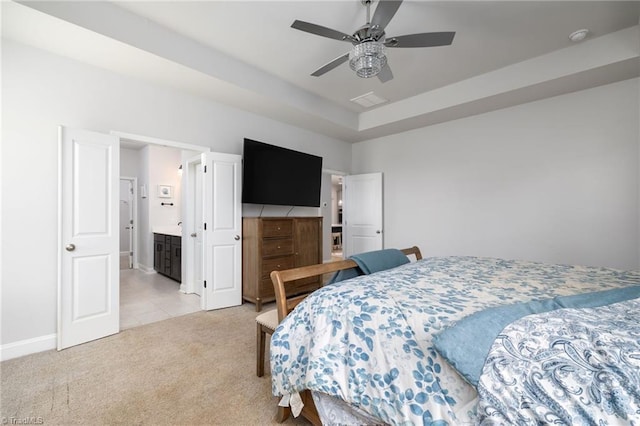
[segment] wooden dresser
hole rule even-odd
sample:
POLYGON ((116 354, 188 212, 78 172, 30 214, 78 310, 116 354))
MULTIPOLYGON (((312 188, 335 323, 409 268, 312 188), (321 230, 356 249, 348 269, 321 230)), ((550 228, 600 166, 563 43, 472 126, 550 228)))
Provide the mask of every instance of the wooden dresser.
MULTIPOLYGON (((275 300, 273 285, 270 278, 271 271, 322 263, 322 217, 248 217, 243 219, 243 299, 255 304, 257 313, 261 310, 263 303, 275 300)), ((295 292, 306 292, 311 291, 321 286, 321 280, 318 276, 295 282, 295 292)))

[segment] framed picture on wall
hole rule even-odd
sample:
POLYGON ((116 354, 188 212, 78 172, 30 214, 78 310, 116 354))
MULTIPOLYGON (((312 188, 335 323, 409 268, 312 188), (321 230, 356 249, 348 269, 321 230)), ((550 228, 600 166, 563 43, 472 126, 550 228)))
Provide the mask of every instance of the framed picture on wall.
POLYGON ((166 185, 158 185, 158 197, 161 198, 171 198, 172 196, 172 186, 166 185))

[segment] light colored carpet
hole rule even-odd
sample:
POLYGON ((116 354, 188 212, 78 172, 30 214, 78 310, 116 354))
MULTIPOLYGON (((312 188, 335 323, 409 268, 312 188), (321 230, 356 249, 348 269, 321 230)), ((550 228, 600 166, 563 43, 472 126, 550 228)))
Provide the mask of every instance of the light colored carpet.
MULTIPOLYGON (((45 425, 86 424, 97 425, 115 424, 172 425, 182 424, 261 425, 274 424, 277 399, 271 396, 271 379, 267 361, 265 376, 259 379, 255 373, 256 333, 254 305, 246 304, 238 307, 208 312, 199 312, 123 331, 118 334, 61 351, 48 351, 0 363, 1 387, 0 416, 5 419, 41 418, 45 425)), ((303 419, 289 418, 287 424, 309 424, 303 419)), ((272 308, 274 304, 267 304, 266 309, 272 308)))

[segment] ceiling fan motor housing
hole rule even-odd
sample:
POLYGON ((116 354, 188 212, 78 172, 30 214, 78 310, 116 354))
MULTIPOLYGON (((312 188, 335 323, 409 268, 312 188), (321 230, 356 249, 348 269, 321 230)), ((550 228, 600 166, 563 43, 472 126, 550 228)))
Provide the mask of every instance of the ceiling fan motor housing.
POLYGON ((354 46, 349 55, 349 64, 352 70, 354 70, 359 77, 368 78, 375 76, 387 65, 387 59, 384 51, 385 47, 381 42, 375 41, 364 41, 354 46))

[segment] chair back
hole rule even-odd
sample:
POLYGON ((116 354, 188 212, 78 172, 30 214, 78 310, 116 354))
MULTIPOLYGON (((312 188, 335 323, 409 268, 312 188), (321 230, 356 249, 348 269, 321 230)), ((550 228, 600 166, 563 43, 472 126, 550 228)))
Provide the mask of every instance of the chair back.
MULTIPOLYGON (((322 276, 329 273, 334 273, 341 270, 357 267, 356 262, 350 259, 345 260, 313 265, 278 271, 272 271, 270 275, 274 288, 276 300, 276 305, 278 313, 278 321, 280 322, 303 300, 311 293, 287 295, 287 283, 300 279, 311 277, 322 276)), ((416 245, 412 247, 400 250, 408 257, 414 255, 416 260, 421 260, 422 256, 420 250, 416 245)))

